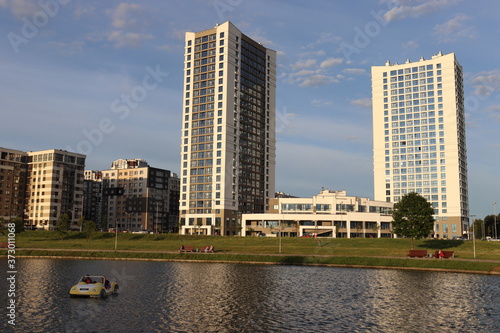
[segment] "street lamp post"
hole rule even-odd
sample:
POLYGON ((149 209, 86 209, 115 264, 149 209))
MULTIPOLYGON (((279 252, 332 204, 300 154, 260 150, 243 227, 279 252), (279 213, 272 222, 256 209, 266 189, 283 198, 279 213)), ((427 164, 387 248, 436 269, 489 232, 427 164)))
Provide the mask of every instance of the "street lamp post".
POLYGON ((117 238, 118 232, 118 224, 116 219, 115 222, 115 250, 117 250, 117 246, 118 236, 117 238))
POLYGON ((158 231, 158 206, 159 202, 157 200, 156 205, 156 234, 160 233, 158 231))
POLYGON ((493 203, 494 211, 494 225, 495 239, 497 239, 497 232, 496 217, 496 203, 497 202, 493 203))
POLYGON ((282 221, 279 221, 278 233, 279 239, 279 252, 281 255, 282 247, 281 231, 282 229, 282 221))
POLYGON ((130 215, 133 213, 129 213, 125 211, 126 216, 127 214, 126 227, 128 233, 129 230, 130 215))
POLYGON ((474 260, 476 257, 476 251, 475 234, 475 225, 474 221, 475 219, 475 215, 471 215, 473 231, 472 232, 473 242, 473 246, 474 260))

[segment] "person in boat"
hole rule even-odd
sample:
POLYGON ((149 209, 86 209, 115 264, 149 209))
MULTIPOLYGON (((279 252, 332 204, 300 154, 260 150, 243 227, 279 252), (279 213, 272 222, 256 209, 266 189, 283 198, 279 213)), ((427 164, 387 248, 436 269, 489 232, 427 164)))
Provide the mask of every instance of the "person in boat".
POLYGON ((105 288, 108 289, 111 287, 110 284, 109 279, 108 281, 104 275, 102 279, 104 281, 102 282, 105 288))

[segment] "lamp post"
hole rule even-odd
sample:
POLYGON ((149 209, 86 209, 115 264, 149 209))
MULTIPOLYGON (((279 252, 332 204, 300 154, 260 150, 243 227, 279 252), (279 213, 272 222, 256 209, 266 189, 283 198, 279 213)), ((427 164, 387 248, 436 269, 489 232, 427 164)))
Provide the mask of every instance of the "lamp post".
POLYGON ((115 222, 115 250, 117 250, 117 246, 118 236, 117 238, 118 232, 117 234, 118 228, 118 224, 116 219, 115 222))
POLYGON ((472 233, 473 241, 473 246, 474 260, 476 257, 476 251, 475 234, 475 225, 474 221, 475 219, 475 215, 471 215, 473 231, 472 233))
POLYGON ((159 202, 157 200, 156 205, 156 232, 154 233, 158 234, 159 233, 158 230, 158 206, 159 202))
POLYGON ((496 203, 497 202, 493 203, 494 211, 494 227, 495 239, 497 239, 497 233, 496 218, 496 203))
POLYGON ((129 213, 125 211, 124 213, 127 215, 126 223, 127 233, 129 230, 129 225, 130 215, 133 213, 129 213))
POLYGON ((281 231, 282 229, 282 219, 281 221, 280 219, 278 228, 279 244, 279 252, 281 255, 282 247, 281 231))

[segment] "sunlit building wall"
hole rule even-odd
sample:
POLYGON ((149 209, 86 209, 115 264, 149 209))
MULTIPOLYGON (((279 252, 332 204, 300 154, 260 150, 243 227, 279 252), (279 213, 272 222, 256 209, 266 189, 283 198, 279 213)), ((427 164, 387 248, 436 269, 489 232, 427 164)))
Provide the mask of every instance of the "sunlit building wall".
POLYGON ((410 192, 417 192, 426 198, 433 206, 436 220, 434 231, 434 238, 453 238, 463 236, 467 231, 469 211, 468 196, 467 160, 465 130, 463 73, 454 53, 444 55, 439 53, 426 60, 422 58, 416 62, 407 61, 403 64, 392 64, 388 61, 385 66, 372 66, 374 169, 374 196, 376 200, 384 200, 388 202, 399 202, 402 196, 410 192))
POLYGON ((211 29, 199 32, 187 32, 185 38, 184 81, 181 145, 181 163, 180 234, 236 235, 240 232, 241 213, 261 213, 267 210, 267 198, 274 196, 275 170, 275 154, 276 52, 266 48, 244 34, 228 21, 211 29))

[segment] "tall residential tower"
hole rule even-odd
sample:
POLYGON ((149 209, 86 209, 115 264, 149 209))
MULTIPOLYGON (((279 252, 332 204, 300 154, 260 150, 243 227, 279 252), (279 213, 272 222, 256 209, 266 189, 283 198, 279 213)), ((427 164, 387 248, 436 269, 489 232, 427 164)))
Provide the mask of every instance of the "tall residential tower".
POLYGON ((465 136, 464 101, 462 68, 453 53, 444 55, 439 53, 428 60, 422 59, 413 63, 408 60, 403 64, 392 64, 388 61, 385 66, 372 66, 373 122, 374 160, 374 194, 375 200, 398 202, 405 193, 416 192, 425 197, 433 206, 436 220, 433 235, 438 238, 453 238, 462 236, 467 230, 469 213, 466 142, 465 136))
POLYGON ((264 213, 269 197, 274 195, 275 167, 276 52, 266 48, 242 33, 228 21, 211 29, 194 33, 186 32, 184 68, 184 87, 181 156, 180 232, 184 234, 235 235, 239 233, 242 213, 264 213))

